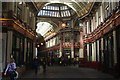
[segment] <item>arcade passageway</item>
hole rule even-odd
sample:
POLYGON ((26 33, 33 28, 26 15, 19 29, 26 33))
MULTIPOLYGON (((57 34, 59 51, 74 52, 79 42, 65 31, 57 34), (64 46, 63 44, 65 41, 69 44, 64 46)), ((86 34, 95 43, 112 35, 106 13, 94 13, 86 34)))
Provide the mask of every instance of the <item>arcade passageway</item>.
POLYGON ((29 1, 24 0, 20 1, 16 0, 12 0, 8 2, 8 0, 0 1, 0 10, 2 13, 0 19, 0 40, 2 44, 0 44, 1 48, 0 61, 0 78, 8 78, 4 74, 7 65, 10 61, 12 57, 15 61, 16 66, 16 70, 19 74, 18 78, 67 78, 112 78, 120 78, 120 1, 118 0, 110 1, 112 0, 100 0, 98 3, 98 0, 88 0, 78 1, 74 0, 66 1, 59 0, 55 1, 49 0, 44 1, 32 0, 27 0, 29 1), (45 74, 40 71, 36 76, 34 73, 33 68, 36 64, 34 63, 35 59, 38 59, 39 64, 47 65, 47 70, 45 74), (53 64, 55 66, 49 66, 53 64), (73 66, 75 64, 78 66, 73 66))
POLYGON ((103 79, 107 78, 108 79, 113 79, 113 76, 112 76, 108 74, 103 73, 94 69, 88 68, 80 68, 77 66, 50 66, 52 67, 47 67, 47 70, 45 74, 44 72, 43 74, 42 69, 40 69, 37 75, 35 75, 33 70, 28 71, 22 78, 24 79, 27 78, 89 78, 87 79, 91 78, 95 78, 96 80, 99 79, 103 78, 103 79))

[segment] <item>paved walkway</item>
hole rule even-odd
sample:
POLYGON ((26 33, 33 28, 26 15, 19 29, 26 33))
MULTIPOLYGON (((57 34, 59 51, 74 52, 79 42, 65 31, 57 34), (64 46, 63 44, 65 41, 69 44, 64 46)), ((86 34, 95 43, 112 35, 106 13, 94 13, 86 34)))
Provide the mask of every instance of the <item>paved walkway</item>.
POLYGON ((21 77, 24 78, 112 78, 114 77, 108 74, 103 73, 94 69, 88 68, 80 68, 76 66, 50 66, 52 67, 47 67, 47 69, 46 73, 44 73, 42 72, 42 68, 40 68, 38 73, 39 74, 35 75, 34 70, 29 71, 25 74, 23 74, 25 75, 21 77))
POLYGON ((75 79, 80 80, 120 80, 120 79, 114 79, 113 76, 112 76, 108 74, 103 73, 100 71, 94 70, 96 69, 86 68, 82 68, 75 66, 49 66, 51 67, 47 67, 47 69, 46 73, 43 73, 43 72, 42 68, 40 68, 38 73, 39 74, 35 75, 34 70, 29 70, 26 72, 24 74, 21 79, 18 80, 40 80, 44 79, 44 80, 48 79, 55 80, 65 80, 63 79, 67 80, 65 79, 77 80, 75 79))

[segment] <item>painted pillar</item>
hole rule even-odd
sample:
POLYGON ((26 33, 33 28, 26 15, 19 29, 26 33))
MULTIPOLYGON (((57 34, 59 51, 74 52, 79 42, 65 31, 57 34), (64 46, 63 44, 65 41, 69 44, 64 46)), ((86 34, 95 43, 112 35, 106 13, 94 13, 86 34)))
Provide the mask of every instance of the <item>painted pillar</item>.
POLYGON ((26 62, 26 58, 27 50, 27 38, 25 38, 24 41, 24 62, 26 62))
POLYGON ((63 43, 62 38, 62 34, 60 32, 60 48, 59 53, 59 57, 62 57, 62 45, 63 43))
POLYGON ((33 58, 37 57, 36 56, 36 51, 37 53, 35 43, 34 41, 33 46, 33 58))
POLYGON ((87 20, 87 30, 86 34, 90 33, 89 32, 89 22, 87 20))
MULTIPOLYGON (((74 58, 74 32, 72 30, 71 35, 71 58, 74 58)), ((71 27, 74 28, 74 23, 72 19, 72 21, 71 24, 72 22, 71 27)))
POLYGON ((28 9, 29 8, 25 7, 24 18, 24 22, 27 23, 27 21, 28 15, 27 17, 28 13, 28 9), (26 15, 26 16, 25 17, 25 15, 26 15))
MULTIPOLYGON (((2 61, 1 64, 2 62, 1 69, 2 67, 1 71, 2 70, 6 67, 6 48, 7 50, 6 45, 8 43, 6 43, 8 39, 7 38, 7 33, 2 33, 2 37, 0 34, 0 40, 2 44, 0 46, 2 50, 0 50, 1 51, 0 58, 1 59, 2 59, 2 61), (2 39, 1 40, 1 38, 2 38, 2 39)), ((1 61, 1 60, 0 60, 0 61, 1 61)))
POLYGON ((80 45, 79 54, 79 58, 84 58, 83 51, 84 46, 83 43, 83 27, 80 27, 80 45))
POLYGON ((92 33, 94 29, 93 28, 93 18, 91 18, 91 31, 92 33))
POLYGON ((114 29, 113 34, 113 44, 114 48, 113 46, 114 52, 114 66, 117 62, 117 50, 116 37, 116 31, 114 29))
MULTIPOLYGON (((2 64, 2 43, 3 45, 2 40, 2 25, 0 23, 0 44, 1 42, 0 47, 0 80, 2 79, 2 71, 3 73, 2 69, 3 71, 2 64)), ((2 5, 1 7, 2 3, 1 1, 0 3, 0 11, 1 13, 2 11, 2 5)), ((0 13, 0 17, 1 16, 3 15, 0 13)))
MULTIPOLYGON (((2 79, 2 74, 3 70, 2 63, 2 56, 3 58, 2 51, 2 44, 0 44, 0 80, 2 79)), ((2 43, 2 33, 0 31, 0 43, 2 43)))
POLYGON ((94 41, 92 44, 92 61, 96 61, 96 43, 94 41))
POLYGON ((98 22, 98 10, 96 13, 96 28, 97 28, 99 23, 98 22))
POLYGON ((97 40, 97 54, 98 58, 97 56, 98 60, 98 63, 100 61, 99 58, 99 48, 100 50, 99 45, 99 40, 97 40))
POLYGON ((10 3, 9 4, 9 10, 15 11, 14 10, 14 4, 16 3, 12 2, 10 3))
POLYGON ((92 43, 92 61, 94 61, 94 43, 92 43))
POLYGON ((74 58, 74 40, 73 36, 74 34, 72 32, 71 43, 71 58, 74 58))
POLYGON ((99 18, 101 18, 101 22, 103 22, 103 9, 101 4, 100 9, 100 13, 101 17, 99 18))
POLYGON ((6 38, 10 40, 7 41, 7 62, 9 62, 11 57, 12 51, 12 43, 13 39, 12 41, 13 37, 13 32, 12 31, 8 31, 8 36, 7 34, 8 37, 6 38))
POLYGON ((89 44, 87 44, 87 59, 89 62, 89 44))
POLYGON ((101 38, 101 49, 102 53, 101 51, 102 63, 104 61, 104 57, 103 53, 104 47, 103 49, 104 45, 103 42, 103 38, 101 38))

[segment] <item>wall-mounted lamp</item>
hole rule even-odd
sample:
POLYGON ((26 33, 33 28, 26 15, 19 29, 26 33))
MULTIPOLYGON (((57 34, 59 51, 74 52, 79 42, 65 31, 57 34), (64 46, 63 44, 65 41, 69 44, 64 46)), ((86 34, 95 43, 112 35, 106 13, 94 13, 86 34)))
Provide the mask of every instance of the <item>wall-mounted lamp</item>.
POLYGON ((37 45, 37 47, 40 47, 40 45, 37 45))
POLYGON ((63 28, 67 27, 66 26, 66 24, 64 23, 60 26, 63 28))
POLYGON ((43 45, 43 43, 40 44, 43 45))
POLYGON ((48 31, 48 34, 51 34, 52 32, 53 31, 48 31))

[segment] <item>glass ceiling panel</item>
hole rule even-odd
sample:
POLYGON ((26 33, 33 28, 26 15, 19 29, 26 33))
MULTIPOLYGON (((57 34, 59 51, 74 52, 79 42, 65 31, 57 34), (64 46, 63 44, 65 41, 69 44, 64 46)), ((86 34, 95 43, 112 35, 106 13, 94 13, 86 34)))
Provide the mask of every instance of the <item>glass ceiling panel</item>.
POLYGON ((53 27, 50 23, 46 22, 39 22, 37 25, 37 27, 36 32, 42 35, 43 37, 48 31, 52 31, 53 29, 53 27))
POLYGON ((42 8, 38 14, 38 16, 43 16, 56 17, 69 17, 72 16, 73 15, 76 13, 69 7, 63 4, 53 4, 51 5, 47 5, 42 8), (73 12, 74 12, 74 14, 72 12, 72 15, 71 14, 71 9, 72 11, 73 12))

